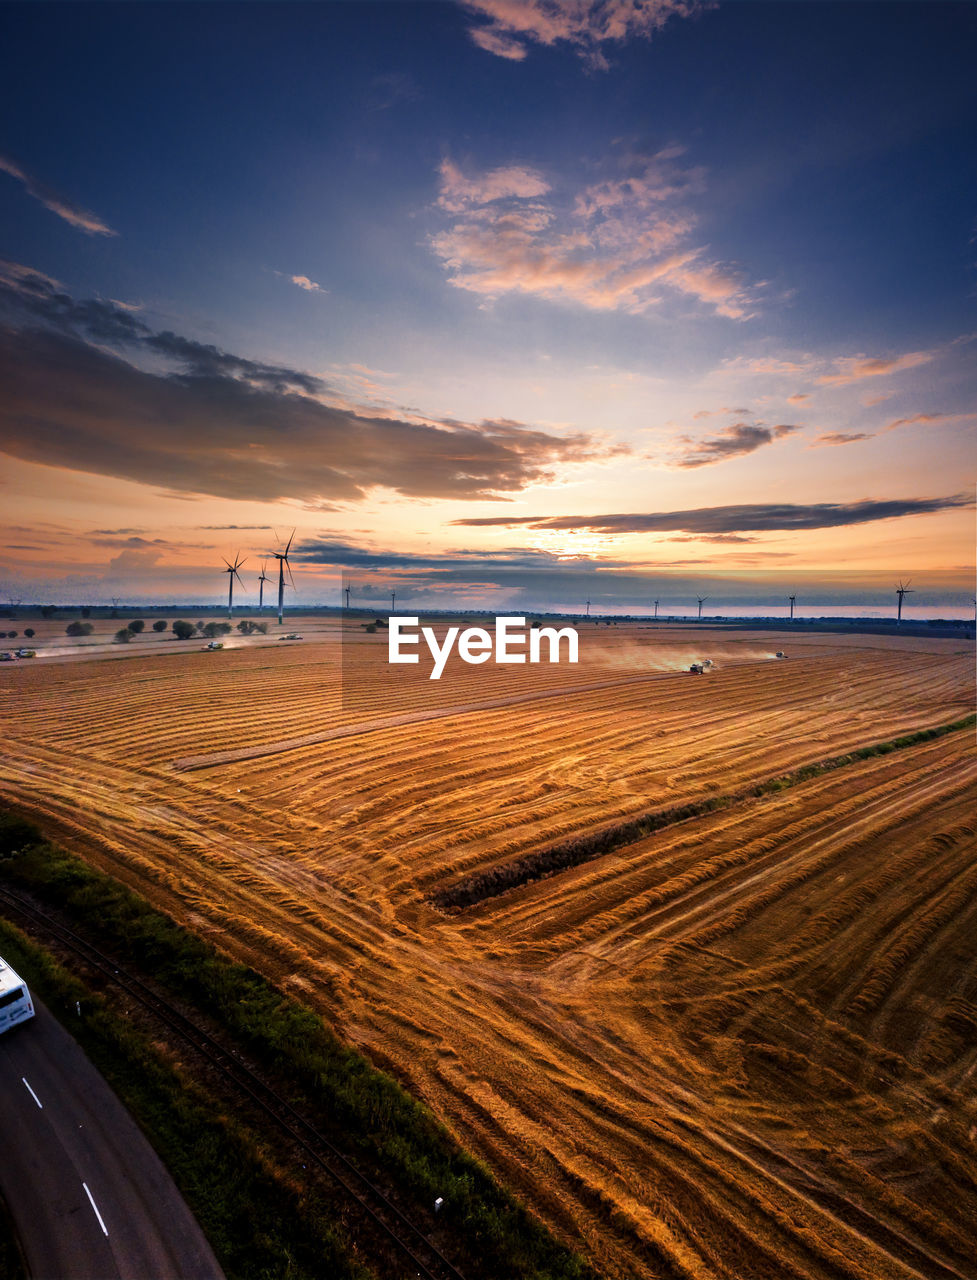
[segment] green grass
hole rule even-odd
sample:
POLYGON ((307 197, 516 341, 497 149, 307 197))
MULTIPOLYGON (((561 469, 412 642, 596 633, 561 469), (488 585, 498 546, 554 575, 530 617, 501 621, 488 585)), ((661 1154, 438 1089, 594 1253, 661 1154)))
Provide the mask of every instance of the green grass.
MULTIPOLYGON (((305 1193, 264 1154, 259 1137, 225 1113, 209 1094, 181 1077, 145 1037, 50 955, 12 925, 0 919, 0 952, 18 971, 32 990, 66 1026, 143 1128, 199 1222, 227 1276, 233 1280, 321 1280, 324 1274, 339 1280, 369 1280, 370 1275, 350 1258, 348 1247, 314 1196, 305 1193), (76 1002, 82 1002, 83 1016, 77 1017, 76 1002)), ((9 1274, 0 1264, 0 1277, 9 1274)))
MULTIPOLYGON (((463 1151, 435 1116, 397 1083, 343 1043, 325 1025, 319 1015, 282 994, 253 970, 234 962, 121 885, 46 840, 30 823, 0 812, 0 877, 63 911, 74 927, 121 963, 149 975, 169 993, 220 1023, 228 1038, 268 1072, 280 1090, 372 1178, 395 1184, 406 1213, 433 1228, 431 1207, 438 1196, 445 1202, 436 1224, 441 1238, 451 1237, 446 1250, 472 1280, 594 1280, 594 1274, 582 1260, 558 1242, 481 1164, 463 1151)), ((166 1162, 192 1187, 196 1174, 179 1167, 180 1143, 157 1147, 166 1162)), ((347 1273, 320 1267, 317 1274, 339 1277, 347 1273)), ((249 1195, 242 1193, 237 1201, 243 1211, 249 1195)), ((280 1271, 282 1277, 304 1273, 280 1271)), ((47 1000, 42 982, 38 993, 47 1000)))

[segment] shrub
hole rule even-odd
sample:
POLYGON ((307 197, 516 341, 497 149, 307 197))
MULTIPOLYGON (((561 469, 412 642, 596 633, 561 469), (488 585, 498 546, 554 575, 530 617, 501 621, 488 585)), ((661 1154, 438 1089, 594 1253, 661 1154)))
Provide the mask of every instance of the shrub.
POLYGON ((30 639, 34 637, 36 631, 32 628, 26 628, 24 632, 25 637, 30 639))
POLYGON ((115 634, 114 639, 114 643, 130 643, 132 636, 132 631, 127 627, 119 629, 115 634))
POLYGON ((165 619, 159 619, 153 623, 152 628, 154 632, 161 633, 167 629, 167 623, 165 619))
POLYGON ((73 637, 89 635, 94 631, 94 625, 88 622, 83 622, 75 621, 68 624, 65 630, 65 634, 73 637))
POLYGON ((142 633, 145 627, 145 621, 141 619, 133 619, 128 624, 128 629, 131 633, 136 634, 142 633))
POLYGON ((192 638, 195 633, 195 629, 193 624, 182 620, 177 620, 172 625, 172 630, 176 638, 180 640, 186 640, 192 638))

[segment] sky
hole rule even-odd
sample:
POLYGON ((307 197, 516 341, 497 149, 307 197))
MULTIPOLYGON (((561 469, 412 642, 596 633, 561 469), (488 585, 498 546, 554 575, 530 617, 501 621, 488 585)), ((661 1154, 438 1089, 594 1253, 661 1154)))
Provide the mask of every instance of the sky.
POLYGON ((291 604, 339 603, 344 571, 360 604, 398 595, 398 605, 578 609, 587 598, 617 611, 693 601, 890 600, 896 582, 911 580, 920 605, 969 607, 973 596, 977 322, 977 5, 907 0, 470 0, 316 3, 80 3, 0 3, 0 355, 3 542, 0 599, 59 603, 217 601, 226 595, 225 560, 245 559, 237 602, 257 604, 257 573, 293 531, 291 604))

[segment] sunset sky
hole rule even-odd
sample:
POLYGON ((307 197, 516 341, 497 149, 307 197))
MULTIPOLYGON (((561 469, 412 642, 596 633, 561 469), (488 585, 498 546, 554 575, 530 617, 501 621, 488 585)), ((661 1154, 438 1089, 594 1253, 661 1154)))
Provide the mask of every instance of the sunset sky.
POLYGON ((295 603, 337 603, 344 568, 365 603, 397 586, 399 602, 480 604, 572 608, 589 598, 620 609, 695 597, 864 599, 909 576, 921 600, 968 604, 973 595, 977 323, 977 4, 723 0, 478 0, 426 3, 348 3, 27 3, 0 5, 0 412, 5 533, 0 596, 27 601, 219 601, 227 592, 221 557, 245 556, 243 604, 257 600, 256 570, 294 526, 295 603))

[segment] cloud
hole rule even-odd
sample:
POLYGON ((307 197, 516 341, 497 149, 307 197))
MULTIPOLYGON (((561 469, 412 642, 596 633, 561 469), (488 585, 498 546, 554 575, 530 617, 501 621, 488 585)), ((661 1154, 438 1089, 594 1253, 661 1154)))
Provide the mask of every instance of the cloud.
POLYGON ((75 204, 59 194, 50 187, 34 178, 13 161, 0 154, 0 170, 21 182, 28 193, 46 208, 73 226, 90 235, 116 236, 118 234, 96 215, 75 204))
POLYGON ((773 427, 739 422, 721 429, 715 437, 694 443, 688 436, 682 439, 693 447, 674 463, 681 468, 696 468, 753 452, 757 449, 801 430, 798 425, 780 424, 773 427))
POLYGON ((925 351, 918 351, 891 358, 877 357, 869 357, 862 355, 839 358, 834 363, 835 371, 820 376, 817 380, 821 385, 845 385, 868 378, 891 375, 930 362, 934 357, 935 352, 925 351))
POLYGON ((736 269, 709 259, 706 248, 689 243, 696 218, 676 202, 703 190, 702 170, 677 164, 682 148, 671 147, 650 156, 628 156, 619 161, 617 174, 573 194, 555 192, 539 171, 522 166, 495 169, 480 175, 465 175, 450 160, 442 162, 439 208, 456 216, 449 226, 429 238, 432 248, 449 272, 448 283, 490 300, 512 292, 575 304, 595 310, 620 310, 637 314, 661 303, 665 294, 697 300, 718 315, 741 320, 749 317, 755 298, 736 269))
POLYGON ((317 293, 327 293, 319 284, 313 281, 308 277, 304 275, 294 275, 290 277, 291 282, 303 290, 308 292, 317 293))
POLYGON ((470 33, 475 43, 486 51, 511 60, 525 59, 528 45, 537 44, 549 47, 561 44, 570 46, 593 67, 604 69, 609 65, 600 47, 609 42, 619 43, 634 38, 649 38, 673 16, 688 17, 705 6, 695 0, 461 0, 473 15, 488 21, 486 25, 471 27, 470 33))
POLYGON ((900 418, 889 422, 882 430, 890 431, 903 426, 922 424, 940 424, 947 425, 973 421, 977 413, 953 414, 937 412, 938 413, 920 413, 912 416, 900 418))
POLYGON ((182 494, 201 493, 248 500, 294 500, 321 506, 329 500, 357 501, 373 488, 385 487, 410 497, 497 500, 532 485, 550 482, 564 465, 608 456, 615 448, 584 432, 558 435, 506 419, 469 423, 368 415, 327 401, 325 384, 307 373, 240 357, 170 332, 153 333, 143 321, 101 302, 78 302, 33 276, 26 292, 19 283, 0 295, 10 307, 19 304, 34 327, 0 327, 0 383, 6 389, 0 409, 0 450, 22 460, 127 479, 182 494), (137 366, 106 348, 109 343, 177 366, 163 371, 137 366))
POLYGON ((536 171, 524 166, 501 167, 476 176, 468 177, 450 160, 444 159, 440 167, 440 192, 438 202, 440 207, 453 213, 511 197, 526 199, 546 194, 550 188, 543 176, 536 171))
POLYGON ((455 520, 451 524, 465 527, 524 526, 536 529, 575 529, 618 533, 673 532, 715 534, 749 532, 790 531, 840 527, 974 506, 974 499, 965 493, 941 498, 920 499, 865 500, 853 503, 787 504, 745 504, 653 513, 564 516, 486 517, 455 520))
POLYGON ((874 438, 875 433, 867 432, 846 433, 842 432, 832 432, 819 434, 809 447, 834 446, 844 445, 866 439, 874 438))
POLYGON ((797 393, 787 397, 788 403, 797 404, 802 403, 810 398, 809 393, 797 393))
POLYGON ((108 569, 120 573, 140 573, 153 568, 160 559, 163 553, 159 550, 126 548, 108 562, 108 569))

